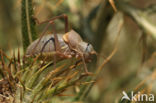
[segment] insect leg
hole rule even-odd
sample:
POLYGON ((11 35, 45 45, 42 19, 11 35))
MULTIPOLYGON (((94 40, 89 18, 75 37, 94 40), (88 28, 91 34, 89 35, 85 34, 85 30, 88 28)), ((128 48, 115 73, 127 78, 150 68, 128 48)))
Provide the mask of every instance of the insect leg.
POLYGON ((44 43, 43 48, 42 46, 41 53, 42 53, 48 43, 48 42, 52 41, 54 43, 54 47, 57 55, 58 55, 65 58, 70 58, 70 56, 68 55, 65 54, 67 53, 62 53, 59 40, 58 41, 58 37, 55 31, 54 21, 53 23, 53 21, 49 22, 52 24, 50 25, 53 25, 54 32, 53 30, 54 33, 54 37, 52 37, 44 43))
POLYGON ((54 45, 56 50, 54 51, 59 52, 57 51, 61 52, 61 51, 60 47, 61 49, 60 45, 57 34, 56 34, 54 22, 52 21, 50 21, 51 25, 53 26, 54 38, 54 45))
MULTIPOLYGON (((58 55, 63 58, 63 57, 66 58, 70 58, 70 56, 68 55, 66 55, 63 53, 62 52, 59 40, 58 41, 58 37, 55 31, 55 28, 54 21, 50 21, 50 22, 53 27, 54 36, 54 40, 55 44, 54 42, 55 47, 56 51, 55 49, 57 55, 58 55)), ((54 56, 55 58, 55 55, 54 56)))
MULTIPOLYGON (((52 37, 47 41, 46 42, 43 46, 41 53, 42 53, 42 52, 47 44, 48 42, 52 41, 54 44, 55 50, 57 55, 58 52, 61 52, 60 45, 57 34, 56 35, 54 23, 53 21, 49 21, 49 23, 53 26, 54 30, 53 28, 54 36, 54 38, 52 37)), ((56 61, 56 55, 54 53, 54 68, 56 68, 56 63, 57 59, 56 61)))
POLYGON ((50 23, 48 23, 44 29, 38 41, 32 50, 31 54, 33 54, 35 50, 42 38, 45 34, 48 29, 48 28, 50 25, 50 23))
MULTIPOLYGON (((53 24, 53 21, 60 18, 64 18, 65 22, 65 33, 68 32, 68 18, 66 14, 61 14, 63 15, 57 16, 48 20, 46 20, 42 22, 40 22, 36 17, 32 17, 36 20, 37 24, 42 24, 48 22, 47 26, 46 26, 41 35, 39 40, 36 44, 34 48, 32 50, 32 54, 33 54, 35 49, 39 43, 42 37, 43 37, 47 30, 50 24, 53 24)), ((54 37, 56 38, 55 41, 56 43, 55 44, 56 46, 54 47, 58 47, 55 49, 59 50, 59 46, 60 48, 59 43, 57 37, 57 36, 54 32, 54 37)))
POLYGON ((33 17, 36 21, 37 24, 43 24, 48 22, 53 21, 57 19, 63 18, 65 21, 65 32, 66 34, 69 30, 68 29, 68 16, 66 14, 62 14, 62 15, 57 16, 47 20, 41 22, 35 17, 33 17))
POLYGON ((92 73, 90 72, 88 72, 87 65, 86 64, 84 55, 82 54, 81 56, 84 66, 85 73, 88 75, 92 75, 92 73))
MULTIPOLYGON (((44 29, 38 41, 32 50, 32 55, 42 38, 45 34, 48 28, 50 25, 53 25, 54 23, 53 21, 49 21, 49 22, 44 29)), ((60 45, 58 41, 58 38, 57 36, 54 29, 54 38, 55 40, 54 41, 56 42, 54 43, 55 44, 56 51, 60 51, 60 45)), ((45 47, 50 40, 48 40, 48 42, 46 42, 44 48, 42 48, 42 52, 44 50, 45 47)), ((55 29, 55 28, 54 28, 55 29)))
MULTIPOLYGON (((38 41, 34 47, 32 51, 32 55, 36 47, 37 47, 42 38, 45 34, 48 28, 50 25, 53 25, 54 23, 53 21, 49 21, 49 22, 44 29, 38 41)), ((56 39, 54 40, 55 43, 54 44, 55 44, 56 51, 59 51, 60 50, 60 46, 58 40, 57 34, 55 33, 55 30, 54 30, 54 39, 56 39)), ((44 45, 42 49, 41 52, 43 51, 48 42, 53 39, 52 38, 48 40, 44 45)), ((55 29, 55 28, 54 28, 55 29)))

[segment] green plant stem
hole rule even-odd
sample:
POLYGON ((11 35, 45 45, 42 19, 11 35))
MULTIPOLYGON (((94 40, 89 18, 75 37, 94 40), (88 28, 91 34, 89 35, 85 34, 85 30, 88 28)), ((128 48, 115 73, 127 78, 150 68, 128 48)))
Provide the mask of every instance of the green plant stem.
POLYGON ((22 4, 21 9, 22 13, 21 14, 22 31, 23 46, 24 50, 25 51, 28 46, 32 41, 36 39, 37 35, 35 27, 35 20, 33 18, 33 11, 32 0, 22 0, 22 4))

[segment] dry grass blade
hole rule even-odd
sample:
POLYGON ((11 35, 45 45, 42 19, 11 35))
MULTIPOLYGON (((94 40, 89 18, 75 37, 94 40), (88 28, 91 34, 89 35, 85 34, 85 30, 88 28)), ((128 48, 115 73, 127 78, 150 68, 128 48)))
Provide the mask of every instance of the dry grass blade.
POLYGON ((115 39, 115 43, 114 41, 115 46, 113 50, 109 56, 105 59, 101 66, 97 69, 96 74, 99 74, 101 70, 108 61, 113 57, 117 50, 117 44, 119 43, 117 43, 119 39, 121 30, 122 30, 123 25, 123 21, 122 19, 119 23, 119 28, 117 33, 117 37, 115 39))
MULTIPOLYGON (((25 87, 32 88, 33 85, 36 80, 39 76, 47 67, 50 63, 48 63, 48 64, 39 69, 38 71, 34 72, 35 73, 31 76, 29 77, 31 78, 26 77, 24 78, 28 78, 28 79, 25 85, 27 86, 25 87)), ((29 70, 28 73, 30 72, 29 70)))
POLYGON ((2 55, 8 59, 9 61, 12 60, 8 57, 10 56, 8 56, 4 53, 2 49, 0 49, 0 53, 2 53, 2 55))
POLYGON ((78 62, 80 61, 76 62, 76 64, 70 66, 70 67, 63 70, 58 74, 56 74, 56 78, 57 77, 63 74, 63 73, 67 73, 68 74, 71 70, 75 68, 81 64, 82 64, 82 62, 78 62))
MULTIPOLYGON (((60 70, 66 65, 61 65, 61 66, 52 71, 46 76, 44 81, 45 83, 50 80, 51 77, 56 73, 60 72, 60 70)), ((55 77, 55 79, 56 79, 56 78, 55 77)))
POLYGON ((72 81, 68 82, 64 82, 60 85, 55 87, 48 90, 42 98, 43 99, 47 99, 45 98, 49 95, 53 95, 53 96, 63 92, 65 89, 73 85, 74 85, 83 78, 87 76, 88 75, 80 75, 79 78, 76 79, 72 81))
POLYGON ((78 74, 78 71, 75 72, 71 75, 70 75, 65 78, 65 82, 66 80, 67 82, 73 78, 78 74))
POLYGON ((118 11, 115 5, 114 0, 109 0, 109 2, 111 5, 114 11, 117 12, 118 11))
POLYGON ((33 59, 33 61, 30 65, 30 70, 32 67, 36 62, 39 58, 39 55, 37 56, 33 59))
POLYGON ((156 80, 156 69, 152 74, 148 76, 136 86, 134 90, 137 91, 142 87, 148 82, 150 82, 146 85, 150 85, 150 83, 151 83, 152 85, 151 81, 152 82, 156 80))
POLYGON ((16 71, 18 71, 17 64, 16 66, 17 62, 16 64, 17 61, 16 60, 15 51, 13 51, 13 64, 16 71))
POLYGON ((81 85, 86 85, 97 82, 95 81, 88 81, 90 82, 85 82, 79 84, 81 85))
POLYGON ((4 60, 3 56, 4 57, 1 51, 1 57, 2 63, 2 67, 4 70, 3 71, 5 72, 3 72, 5 76, 10 84, 10 85, 14 86, 13 85, 11 81, 13 80, 13 77, 10 70, 9 71, 9 67, 8 69, 4 61, 4 60))
POLYGON ((17 60, 20 65, 21 63, 20 52, 19 47, 18 50, 18 54, 17 58, 19 58, 17 60))

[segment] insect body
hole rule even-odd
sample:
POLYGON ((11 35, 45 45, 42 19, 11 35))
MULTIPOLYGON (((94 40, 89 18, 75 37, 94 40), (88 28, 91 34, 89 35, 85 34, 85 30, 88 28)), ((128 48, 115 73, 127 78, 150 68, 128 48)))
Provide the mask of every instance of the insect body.
POLYGON ((83 61, 85 69, 85 71, 87 74, 89 73, 87 69, 85 61, 86 62, 87 62, 91 60, 90 56, 96 54, 96 53, 91 44, 88 43, 83 41, 79 34, 77 33, 73 30, 68 31, 68 20, 66 15, 60 15, 62 16, 58 16, 47 21, 48 22, 51 24, 53 24, 53 20, 57 19, 58 18, 64 17, 66 22, 65 23, 65 34, 63 34, 57 35, 54 31, 54 34, 52 35, 43 36, 40 38, 36 40, 31 44, 29 46, 27 49, 26 54, 26 56, 36 55, 40 55, 40 53, 43 57, 43 54, 53 54, 48 56, 53 56, 56 61, 56 58, 54 57, 57 57, 57 61, 61 59, 69 58, 74 57, 78 58, 76 59, 81 59, 83 61))
MULTIPOLYGON (((58 39, 60 46, 61 49, 60 54, 61 52, 64 56, 65 57, 70 58, 72 57, 81 58, 81 54, 83 57, 84 55, 85 61, 89 61, 91 59, 90 56, 94 54, 96 54, 96 53, 91 44, 84 42, 80 36, 73 30, 70 31, 63 35, 64 34, 58 34, 58 39)), ((39 41, 38 43, 39 39, 35 40, 32 44, 31 43, 27 49, 26 54, 27 58, 28 57, 32 55, 37 55, 44 54, 42 55, 47 54, 54 53, 56 52, 55 41, 54 35, 46 35, 41 38, 40 43, 39 41), (36 46, 35 50, 33 51, 32 51, 35 46, 36 46), (37 42, 38 44, 36 47, 37 42)))
MULTIPOLYGON (((35 55, 40 55, 40 57, 44 57, 47 56, 47 59, 46 60, 48 61, 53 59, 55 54, 56 56, 57 54, 56 53, 55 40, 54 35, 45 35, 47 36, 43 36, 40 41, 41 42, 37 42, 40 40, 38 39, 36 40, 28 46, 26 53, 26 57, 37 56, 35 55)), ((68 46, 64 41, 62 38, 63 35, 61 34, 58 35, 58 40, 61 47, 61 50, 64 56, 63 58, 66 56, 64 55, 68 56, 72 57, 67 53, 71 53, 69 52, 69 48, 68 46)), ((59 58, 59 56, 57 56, 59 60, 60 59, 62 59, 61 57, 59 58)))
MULTIPOLYGON (((38 41, 40 40, 38 39, 36 40, 28 46, 26 53, 27 58, 28 57, 33 55, 48 54, 56 52, 55 42, 54 35, 45 35, 47 36, 43 36, 40 41, 39 43, 38 41), (34 49, 34 52, 33 49, 35 47, 36 46, 35 51, 34 49), (37 47, 36 45, 37 43, 38 43, 37 47)), ((62 38, 63 35, 61 34, 58 35, 58 40, 60 44, 62 52, 64 52, 65 55, 69 55, 66 53, 69 53, 69 48, 67 44, 66 44, 62 38)))

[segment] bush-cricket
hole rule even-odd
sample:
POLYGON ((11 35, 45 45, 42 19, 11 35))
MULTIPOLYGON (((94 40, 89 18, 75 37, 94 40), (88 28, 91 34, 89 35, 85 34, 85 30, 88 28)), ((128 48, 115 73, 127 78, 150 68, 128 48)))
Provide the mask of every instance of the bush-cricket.
POLYGON ((47 20, 41 23, 38 22, 40 21, 37 21, 39 25, 40 24, 44 23, 48 22, 48 23, 43 32, 40 38, 31 43, 28 47, 26 52, 26 56, 36 55, 40 54, 53 53, 51 52, 55 53, 53 55, 54 62, 58 61, 61 59, 69 58, 74 57, 75 57, 78 59, 82 59, 82 60, 84 64, 84 69, 86 74, 90 74, 88 71, 86 64, 87 61, 88 63, 91 59, 90 57, 91 55, 95 55, 97 54, 95 50, 94 50, 92 45, 88 43, 83 41, 79 34, 73 30, 68 31, 68 18, 64 13, 63 15, 57 16, 49 20, 47 20), (59 18, 64 18, 65 22, 65 34, 61 34, 57 35, 55 31, 55 26, 53 26, 54 31, 53 35, 45 35, 47 29, 51 24, 54 25, 54 20, 58 19, 59 18), (57 56, 57 60, 56 58, 57 56))

